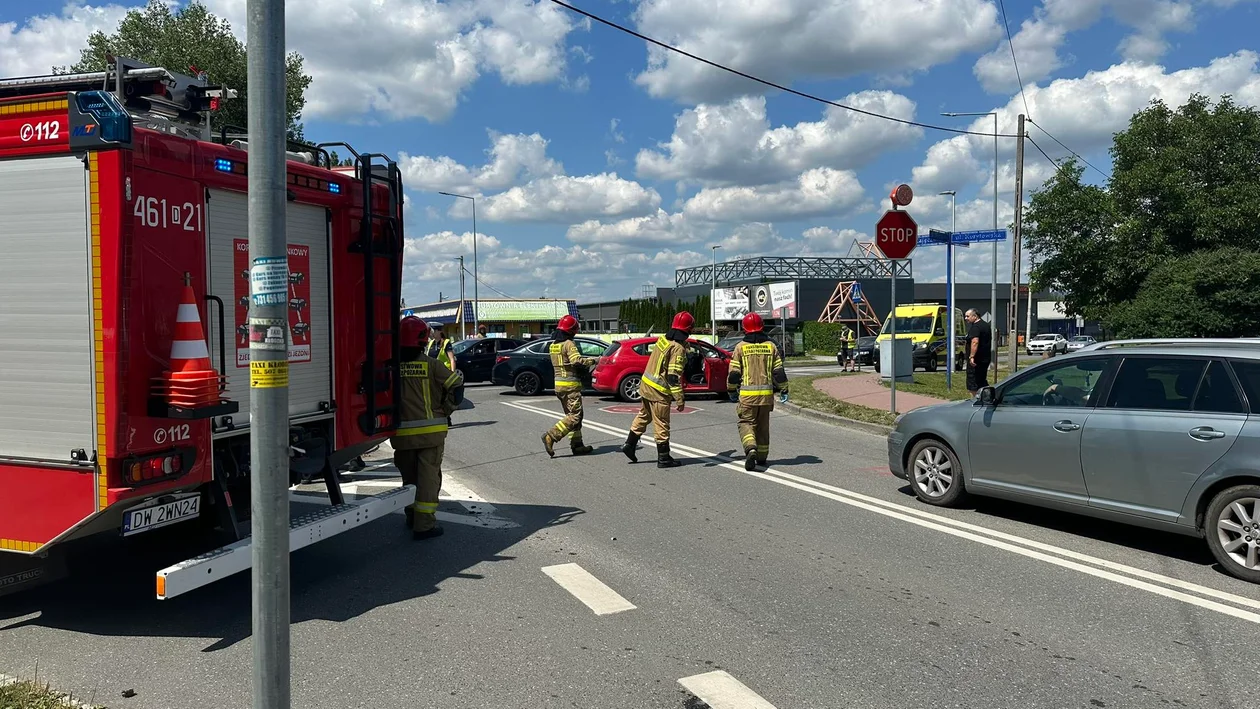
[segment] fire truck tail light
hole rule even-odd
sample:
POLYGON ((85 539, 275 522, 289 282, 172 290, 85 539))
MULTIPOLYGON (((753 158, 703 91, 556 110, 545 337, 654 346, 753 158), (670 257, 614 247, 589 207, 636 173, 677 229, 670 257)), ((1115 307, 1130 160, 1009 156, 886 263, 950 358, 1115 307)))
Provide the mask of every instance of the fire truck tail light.
POLYGON ((134 460, 130 461, 126 467, 126 483, 130 485, 146 484, 176 477, 185 472, 187 462, 184 458, 194 455, 188 450, 180 450, 134 460))

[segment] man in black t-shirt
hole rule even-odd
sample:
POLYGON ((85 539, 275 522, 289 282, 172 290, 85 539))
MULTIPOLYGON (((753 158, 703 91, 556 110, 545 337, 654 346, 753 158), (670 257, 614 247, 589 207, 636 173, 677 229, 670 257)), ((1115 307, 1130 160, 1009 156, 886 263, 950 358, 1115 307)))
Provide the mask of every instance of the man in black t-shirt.
POLYGON ((966 377, 967 381, 967 389, 973 397, 983 387, 989 386, 987 379, 988 369, 991 363, 992 332, 989 324, 981 319, 975 309, 969 309, 965 314, 965 319, 968 324, 965 352, 967 357, 966 377))

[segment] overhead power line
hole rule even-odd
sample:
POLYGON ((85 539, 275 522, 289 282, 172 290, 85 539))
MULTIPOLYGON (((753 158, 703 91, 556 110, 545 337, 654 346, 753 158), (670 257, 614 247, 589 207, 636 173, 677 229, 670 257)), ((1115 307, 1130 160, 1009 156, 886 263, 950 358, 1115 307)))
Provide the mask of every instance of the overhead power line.
POLYGON ((1031 121, 1031 112, 1027 100, 1023 82, 1019 69, 1012 37, 1009 27, 1009 23, 1003 0, 999 0, 999 4, 1007 38, 1018 83, 1020 88, 1020 92, 1025 108, 1025 113, 1031 121))
POLYGON ((1111 175, 1098 168, 1091 163, 1078 153, 1067 146, 1061 141, 1051 134, 1029 117, 1028 122, 1035 126, 1047 136, 1065 150, 1078 159, 1083 163, 1096 171, 1107 179, 1111 179, 1111 175))
MULTIPOLYGON (((523 300, 519 298, 509 295, 474 275, 474 280, 490 289, 491 290, 508 299, 513 300, 523 300)), ((466 266, 462 269, 471 276, 473 274, 466 266)))
MULTIPOLYGON (((560 0, 549 0, 554 4, 599 23, 642 40, 648 43, 712 67, 787 93, 834 107, 884 120, 927 129, 957 134, 994 137, 994 133, 979 132, 925 123, 901 118, 846 105, 788 87, 724 65, 691 53, 664 42, 645 35, 627 27, 576 7, 560 0)), ((997 137, 1016 138, 1016 134, 1006 134, 996 133, 997 137)))

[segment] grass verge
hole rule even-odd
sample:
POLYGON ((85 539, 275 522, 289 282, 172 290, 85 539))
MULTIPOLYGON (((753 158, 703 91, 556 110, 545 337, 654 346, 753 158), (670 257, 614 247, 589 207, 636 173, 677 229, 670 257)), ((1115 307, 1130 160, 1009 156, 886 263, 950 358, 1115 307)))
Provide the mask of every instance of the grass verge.
POLYGON ((82 705, 72 701, 63 694, 52 689, 49 686, 23 680, 6 684, 0 683, 0 709, 76 709, 82 705))
POLYGON ((832 374, 807 376, 793 376, 790 380, 790 401, 799 406, 859 421, 892 426, 895 418, 890 412, 849 403, 833 398, 816 389, 813 385, 814 380, 844 375, 832 374))
MULTIPOLYGON (((901 391, 948 400, 966 400, 972 398, 966 389, 966 371, 955 372, 953 377, 952 390, 946 388, 946 373, 942 370, 935 372, 915 371, 913 375, 915 382, 911 384, 899 382, 897 388, 901 391)), ((1004 379, 1009 371, 1004 361, 997 368, 997 381, 1004 379)), ((1020 365, 1021 370, 1030 365, 1032 361, 1026 362, 1021 359, 1020 365)), ((883 386, 888 387, 890 382, 880 380, 883 386)), ((996 383, 991 380, 990 384, 996 383)))

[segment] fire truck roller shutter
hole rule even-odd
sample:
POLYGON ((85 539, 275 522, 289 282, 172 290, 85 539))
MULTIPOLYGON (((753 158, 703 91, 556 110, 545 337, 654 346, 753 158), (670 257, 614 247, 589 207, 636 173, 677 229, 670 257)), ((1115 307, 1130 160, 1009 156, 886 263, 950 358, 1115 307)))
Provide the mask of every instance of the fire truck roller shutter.
POLYGON ((72 450, 96 451, 96 415, 91 253, 88 186, 89 174, 81 157, 50 156, 0 161, 0 305, 0 456, 70 463, 72 450))
MULTIPOLYGON (((289 404, 292 418, 321 413, 320 403, 331 401, 330 298, 327 212, 326 208, 289 202, 286 214, 286 236, 290 251, 290 325, 301 324, 306 333, 301 339, 291 336, 289 404)), ((236 254, 238 242, 248 239, 247 194, 210 189, 207 208, 210 281, 212 292, 224 300, 227 323, 223 330, 229 341, 226 348, 228 361, 223 368, 228 378, 228 396, 240 403, 240 410, 231 416, 237 429, 248 423, 250 390, 247 337, 242 337, 240 328, 247 324, 247 308, 240 305, 241 296, 248 293, 248 281, 242 278, 242 270, 248 270, 247 251, 244 260, 236 254)), ((216 316, 212 316, 210 351, 217 360, 219 329, 216 316)))

